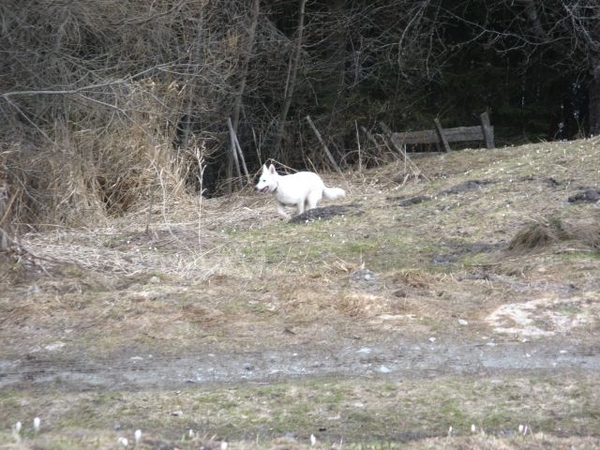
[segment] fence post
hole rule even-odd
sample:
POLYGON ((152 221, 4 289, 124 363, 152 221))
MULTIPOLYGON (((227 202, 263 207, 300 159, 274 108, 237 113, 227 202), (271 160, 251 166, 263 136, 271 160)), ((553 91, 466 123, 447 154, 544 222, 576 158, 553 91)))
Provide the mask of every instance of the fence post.
POLYGON ((486 148, 493 149, 495 145, 494 142, 494 137, 493 130, 491 126, 489 116, 487 112, 485 112, 480 115, 482 130, 486 145, 486 148))
POLYGON ((449 153, 450 149, 449 143, 443 132, 443 130, 440 122, 438 118, 435 118, 434 121, 437 133, 441 143, 445 151, 449 153))

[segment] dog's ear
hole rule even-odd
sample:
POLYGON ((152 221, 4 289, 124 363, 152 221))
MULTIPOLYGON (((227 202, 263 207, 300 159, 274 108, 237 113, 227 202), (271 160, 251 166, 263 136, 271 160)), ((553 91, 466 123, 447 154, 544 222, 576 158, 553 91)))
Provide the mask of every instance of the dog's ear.
POLYGON ((270 174, 275 175, 276 171, 274 166, 272 163, 269 167, 269 170, 270 174))
POLYGON ((266 172, 268 172, 268 168, 266 164, 263 164, 262 170, 263 168, 263 173, 266 172))

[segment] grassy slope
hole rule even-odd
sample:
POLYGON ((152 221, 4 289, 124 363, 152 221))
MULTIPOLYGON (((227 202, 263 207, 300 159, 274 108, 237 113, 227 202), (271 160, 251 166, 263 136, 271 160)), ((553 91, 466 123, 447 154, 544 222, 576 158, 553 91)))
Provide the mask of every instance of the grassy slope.
MULTIPOLYGON (((600 139, 562 143, 550 143, 495 150, 468 150, 445 155, 417 156, 412 160, 428 179, 408 177, 401 162, 362 174, 349 174, 327 182, 348 189, 347 202, 362 213, 306 224, 287 224, 277 219, 273 203, 250 192, 219 200, 170 199, 156 208, 149 234, 145 233, 147 210, 90 230, 66 230, 24 237, 23 245, 39 258, 24 271, 23 263, 14 265, 1 292, 0 360, 42 357, 73 361, 81 358, 111 361, 124 352, 152 352, 157 355, 224 354, 286 348, 331 353, 353 342, 364 346, 409 340, 426 342, 432 337, 450 342, 479 341, 509 342, 530 339, 554 345, 562 340, 586 344, 596 352, 600 262, 597 245, 598 205, 567 203, 567 198, 585 188, 600 189, 600 139), (567 233, 547 247, 506 252, 510 240, 532 222, 550 229, 557 222, 567 233), (522 323, 498 309, 505 305, 527 305, 519 311, 532 312, 522 323), (477 179, 482 187, 469 190, 452 189, 477 179), (402 201, 422 195, 427 200, 402 207, 402 201)), ((343 446, 385 446, 409 440, 415 448, 544 448, 554 446, 598 447, 599 383, 597 373, 575 368, 559 373, 512 372, 462 375, 451 372, 399 379, 375 374, 345 378, 321 377, 264 384, 230 383, 191 387, 178 391, 162 390, 73 392, 56 385, 47 390, 26 383, 0 392, 0 440, 11 448, 113 448, 119 435, 131 437, 136 427, 144 430, 143 448, 175 447, 192 448, 227 438, 240 447, 305 446, 313 433, 323 444, 344 442, 343 446), (36 415, 43 418, 42 433, 34 437, 29 429, 19 445, 9 429, 18 419, 28 423, 36 415), (535 434, 518 435, 519 425, 527 425, 535 434), (196 430, 194 439, 181 442, 188 429, 196 430), (445 437, 450 427, 458 437, 445 437)))

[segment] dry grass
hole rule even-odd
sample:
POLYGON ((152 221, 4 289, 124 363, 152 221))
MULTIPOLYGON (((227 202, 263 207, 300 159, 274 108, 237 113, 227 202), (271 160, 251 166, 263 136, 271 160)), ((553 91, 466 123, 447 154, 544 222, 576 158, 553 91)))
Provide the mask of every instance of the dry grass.
MULTIPOLYGON (((134 448, 145 449, 170 448, 197 448, 217 449, 226 444, 228 448, 254 450, 262 449, 281 450, 335 449, 366 450, 397 449, 460 450, 470 449, 477 450, 544 450, 550 448, 577 448, 590 449, 600 447, 600 440, 592 437, 580 437, 562 438, 540 433, 534 433, 528 430, 526 435, 522 436, 515 430, 516 436, 503 438, 477 433, 470 437, 454 436, 419 439, 417 442, 406 442, 372 441, 362 444, 348 443, 342 440, 333 443, 316 441, 315 445, 310 444, 310 439, 297 439, 290 437, 272 439, 261 439, 245 442, 221 440, 218 436, 198 436, 194 433, 190 439, 184 431, 180 439, 168 440, 152 435, 142 434, 141 443, 134 448)), ((134 441, 133 432, 123 433, 115 433, 99 436, 89 436, 86 430, 76 429, 66 429, 59 435, 49 434, 32 442, 28 440, 3 445, 2 449, 31 450, 44 446, 44 448, 70 448, 74 442, 82 448, 100 448, 107 449, 126 448, 120 443, 126 434, 130 448, 134 441)))
POLYGON ((546 247, 557 243, 561 241, 569 241, 594 249, 600 248, 600 210, 592 211, 587 212, 587 217, 575 219, 569 218, 564 221, 559 218, 555 218, 545 219, 540 222, 534 222, 523 227, 510 242, 508 246, 508 250, 515 251, 529 251, 533 249, 546 247))
MULTIPOLYGON (((350 348, 468 342, 519 343, 533 339, 551 349, 563 342, 592 342, 600 327, 596 298, 599 292, 598 207, 592 203, 570 204, 566 198, 583 188, 599 187, 600 139, 566 143, 538 144, 514 148, 416 156, 413 160, 431 181, 404 177, 402 162, 362 173, 324 174, 328 184, 346 188, 349 203, 357 204, 364 213, 293 225, 279 220, 272 201, 246 190, 222 199, 200 199, 181 194, 156 203, 136 203, 122 216, 86 222, 83 227, 25 234, 19 242, 24 252, 6 255, 0 293, 0 361, 42 357, 58 361, 96 360, 119 367, 133 354, 203 359, 210 355, 253 355, 276 350, 312 354, 319 360, 345 357, 350 348), (418 195, 426 199, 419 203, 401 203, 418 195)), ((0 396, 0 428, 7 430, 19 418, 40 414, 54 421, 42 436, 23 440, 21 447, 75 448, 79 445, 114 448, 119 433, 112 430, 116 416, 125 430, 150 429, 141 448, 175 447, 190 427, 203 436, 193 444, 218 445, 220 437, 232 439, 234 446, 253 448, 306 447, 313 432, 324 446, 387 447, 415 439, 404 448, 541 448, 555 445, 594 446, 596 436, 598 399, 575 387, 598 393, 595 374, 574 369, 559 376, 515 372, 467 378, 450 370, 442 373, 417 372, 387 378, 375 370, 393 361, 365 356, 373 371, 344 379, 277 380, 258 387, 235 382, 173 393, 167 389, 85 393, 59 390, 39 392, 34 385, 22 384, 0 396), (513 434, 520 424, 529 425, 534 433, 513 434), (487 435, 470 433, 472 422, 487 435), (277 440, 288 433, 296 437, 292 442, 277 440), (450 425, 458 436, 446 437, 450 425), (183 409, 183 418, 169 413, 183 409), (77 415, 67 411, 77 404, 77 415)))
MULTIPOLYGON (((45 396, 64 395, 64 401, 45 406, 41 430, 37 437, 32 432, 29 417, 40 407, 34 393, 5 393, 2 406, 10 406, 9 400, 20 402, 20 416, 23 420, 22 448, 33 448, 37 445, 46 448, 116 448, 118 437, 127 437, 131 443, 135 429, 144 431, 140 448, 195 448, 202 444, 219 446, 223 440, 229 441, 232 448, 274 448, 280 445, 309 448, 311 434, 317 438, 317 448, 462 448, 466 445, 485 445, 492 450, 505 448, 524 449, 567 443, 571 445, 598 444, 598 438, 592 435, 597 428, 589 428, 590 402, 596 400, 598 383, 593 374, 583 376, 575 372, 566 376, 541 373, 536 377, 495 375, 489 380, 469 376, 408 379, 398 382, 382 379, 347 379, 325 378, 259 385, 214 385, 173 390, 79 392, 49 391, 45 396), (542 430, 552 424, 552 432, 542 430), (565 433, 576 434, 567 439, 565 433), (577 375, 577 382, 568 378, 577 375)), ((0 440, 7 444, 15 440, 8 430, 0 432, 0 440)))
POLYGON ((554 244, 558 242, 564 237, 564 233, 560 227, 560 223, 554 222, 549 223, 535 223, 527 226, 523 229, 519 231, 509 244, 508 249, 516 251, 521 250, 529 250, 554 244))

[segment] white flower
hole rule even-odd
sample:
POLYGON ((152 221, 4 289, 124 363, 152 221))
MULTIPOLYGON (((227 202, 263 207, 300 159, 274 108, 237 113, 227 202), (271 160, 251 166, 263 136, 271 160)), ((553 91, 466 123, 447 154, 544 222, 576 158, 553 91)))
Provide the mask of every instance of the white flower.
POLYGON ((228 443, 226 441, 222 441, 220 445, 220 450, 227 450, 228 446, 228 443))
POLYGON ((141 439, 142 432, 139 428, 138 430, 136 430, 134 434, 135 440, 135 444, 138 445, 141 439))
POLYGON ((123 445, 121 446, 127 447, 128 445, 128 439, 124 437, 119 437, 118 442, 118 444, 123 445))
POLYGON ((18 444, 21 440, 20 432, 21 432, 22 425, 20 421, 16 422, 12 429, 14 439, 18 444))
POLYGON ((312 433, 310 437, 311 445, 312 446, 314 446, 315 445, 317 441, 316 437, 315 437, 312 433))
POLYGON ((39 431, 40 427, 41 421, 39 417, 35 417, 33 421, 33 428, 36 433, 39 431))

